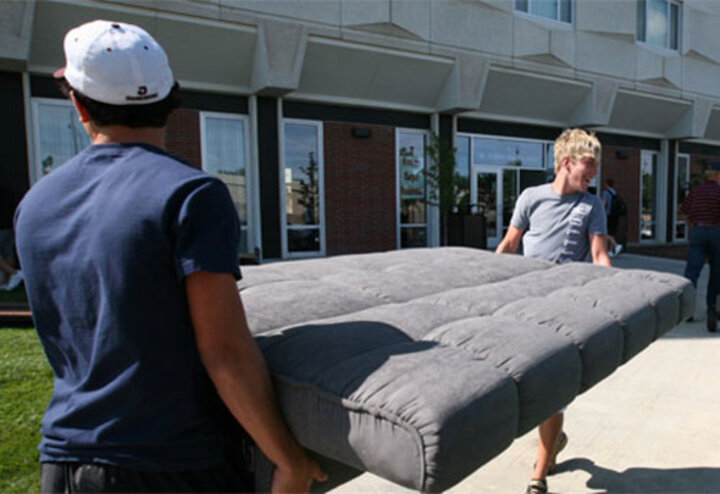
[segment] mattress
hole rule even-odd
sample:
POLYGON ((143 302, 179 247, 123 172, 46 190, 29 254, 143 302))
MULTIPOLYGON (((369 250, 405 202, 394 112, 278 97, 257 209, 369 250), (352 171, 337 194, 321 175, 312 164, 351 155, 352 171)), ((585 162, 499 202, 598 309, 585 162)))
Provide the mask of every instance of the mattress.
POLYGON ((694 312, 695 291, 687 279, 671 274, 640 270, 623 270, 582 263, 559 265, 519 256, 458 247, 443 247, 291 261, 244 267, 239 287, 251 329, 267 361, 286 420, 302 445, 321 455, 419 491, 436 492, 450 488, 508 447, 514 439, 536 426, 604 378, 694 312))

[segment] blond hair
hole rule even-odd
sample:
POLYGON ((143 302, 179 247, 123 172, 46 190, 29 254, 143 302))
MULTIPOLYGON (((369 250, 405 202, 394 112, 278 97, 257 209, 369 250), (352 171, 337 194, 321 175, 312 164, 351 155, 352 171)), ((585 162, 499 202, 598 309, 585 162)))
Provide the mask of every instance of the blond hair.
POLYGON ((577 160, 588 157, 594 159, 596 163, 600 163, 601 151, 601 145, 594 133, 589 133, 583 129, 576 128, 572 129, 567 129, 556 139, 554 149, 554 157, 555 173, 559 172, 564 158, 567 157, 573 160, 577 160))

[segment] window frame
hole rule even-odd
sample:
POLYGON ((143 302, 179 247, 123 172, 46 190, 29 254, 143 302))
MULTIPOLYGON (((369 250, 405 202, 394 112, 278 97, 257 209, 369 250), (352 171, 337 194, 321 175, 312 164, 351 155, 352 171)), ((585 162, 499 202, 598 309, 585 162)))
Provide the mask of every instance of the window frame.
POLYGON ((319 257, 325 257, 327 252, 326 237, 324 163, 324 130, 322 121, 291 118, 280 118, 280 150, 279 169, 280 205, 281 243, 283 259, 289 259, 319 257), (287 198, 285 176, 286 124, 305 125, 315 127, 317 140, 318 188, 318 210, 319 220, 317 225, 288 225, 286 205, 287 198), (289 251, 288 240, 288 230, 303 230, 306 229, 319 229, 320 251, 289 251))
POLYGON ((666 42, 664 46, 648 41, 648 23, 650 4, 650 0, 638 0, 636 31, 636 40, 645 46, 660 50, 669 53, 679 53, 681 48, 683 11, 682 2, 678 0, 657 0, 666 3, 666 11, 667 29, 665 33, 666 42), (675 33, 675 47, 671 47, 672 33, 673 29, 672 22, 672 8, 674 5, 677 9, 677 16, 676 23, 674 27, 675 33))
POLYGON ((575 19, 575 0, 568 0, 569 10, 570 8, 569 16, 569 20, 565 20, 561 19, 562 13, 561 5, 564 0, 555 0, 557 7, 557 14, 555 18, 548 17, 532 12, 532 4, 536 3, 539 0, 523 0, 527 5, 527 10, 523 10, 518 6, 519 0, 513 0, 513 10, 520 15, 527 16, 532 19, 538 19, 556 24, 562 26, 573 26, 575 19))
POLYGON ((684 243, 688 242, 689 231, 688 222, 685 220, 680 219, 680 202, 678 201, 679 169, 679 162, 681 158, 686 160, 687 165, 685 172, 685 183, 689 185, 690 183, 691 155, 687 153, 678 153, 674 173, 674 180, 675 186, 673 192, 674 216, 672 232, 672 236, 673 242, 684 243), (677 237, 677 229, 680 225, 684 226, 685 237, 677 237))
MULTIPOLYGON (((47 105, 68 108, 74 113, 76 112, 72 101, 68 99, 37 97, 32 97, 31 100, 33 143, 33 156, 32 161, 29 165, 29 171, 31 186, 45 176, 42 169, 41 154, 40 112, 41 105, 47 105)), ((80 133, 87 135, 84 129, 80 133)), ((77 124, 82 128, 82 123, 77 124)), ((83 146, 78 152, 85 148, 83 146)))
POLYGON ((248 115, 243 114, 219 112, 215 111, 203 111, 199 111, 200 125, 201 169, 206 172, 214 176, 219 177, 206 169, 207 157, 208 150, 206 149, 207 119, 211 118, 233 120, 238 120, 243 122, 244 130, 243 135, 245 172, 246 224, 241 226, 241 231, 244 232, 247 244, 246 250, 239 253, 244 254, 253 253, 256 247, 254 231, 255 233, 256 226, 254 221, 255 193, 253 185, 254 181, 252 169, 250 162, 250 119, 248 115))

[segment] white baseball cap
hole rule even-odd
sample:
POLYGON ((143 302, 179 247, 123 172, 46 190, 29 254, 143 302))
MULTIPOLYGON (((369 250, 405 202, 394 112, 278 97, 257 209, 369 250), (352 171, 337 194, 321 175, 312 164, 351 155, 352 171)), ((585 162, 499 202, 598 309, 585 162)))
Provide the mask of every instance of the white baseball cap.
POLYGON ((144 30, 137 26, 124 23, 101 20, 96 20, 79 26, 67 32, 64 41, 64 49, 67 65, 55 72, 55 77, 59 78, 64 76, 70 86, 90 98, 99 102, 116 105, 136 105, 153 103, 162 100, 168 95, 174 84, 174 78, 166 55, 162 47, 144 30))

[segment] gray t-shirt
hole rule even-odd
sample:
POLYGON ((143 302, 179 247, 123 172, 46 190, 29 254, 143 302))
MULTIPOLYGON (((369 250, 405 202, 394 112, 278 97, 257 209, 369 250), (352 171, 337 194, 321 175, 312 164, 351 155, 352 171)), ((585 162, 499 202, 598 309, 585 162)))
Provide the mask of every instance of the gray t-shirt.
POLYGON ((522 242, 524 256, 547 260, 561 264, 574 261, 584 261, 590 259, 590 245, 589 234, 607 234, 606 217, 602 203, 597 196, 587 193, 579 193, 558 195, 550 183, 525 189, 517 200, 511 221, 511 224, 525 232, 522 242))

